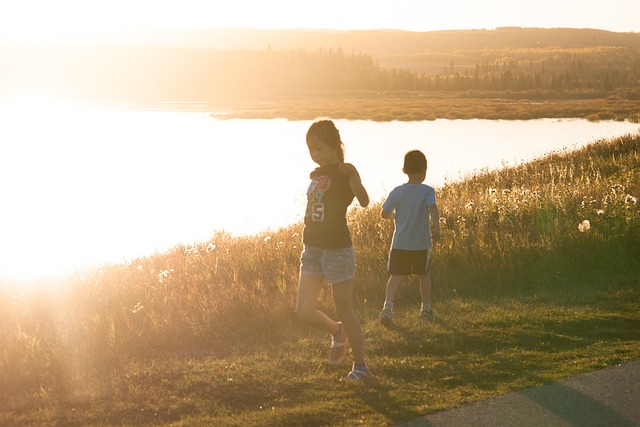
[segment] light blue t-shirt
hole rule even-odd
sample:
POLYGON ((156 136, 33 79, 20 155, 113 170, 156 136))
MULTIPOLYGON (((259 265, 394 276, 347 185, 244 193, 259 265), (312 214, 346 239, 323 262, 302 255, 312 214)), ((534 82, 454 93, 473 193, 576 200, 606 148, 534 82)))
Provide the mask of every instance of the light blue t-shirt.
POLYGON ((434 188, 424 184, 404 184, 393 189, 383 204, 382 209, 389 213, 395 211, 395 231, 391 248, 405 250, 423 250, 432 248, 428 206, 436 204, 436 193, 434 188))

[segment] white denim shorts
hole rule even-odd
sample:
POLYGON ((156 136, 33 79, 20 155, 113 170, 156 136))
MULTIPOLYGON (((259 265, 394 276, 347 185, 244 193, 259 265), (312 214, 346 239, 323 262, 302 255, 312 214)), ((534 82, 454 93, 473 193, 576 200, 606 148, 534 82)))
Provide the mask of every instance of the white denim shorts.
POLYGON ((323 276, 328 284, 335 284, 344 282, 353 279, 355 275, 355 269, 356 259, 354 247, 341 248, 337 249, 321 248, 305 245, 301 257, 300 275, 323 276))

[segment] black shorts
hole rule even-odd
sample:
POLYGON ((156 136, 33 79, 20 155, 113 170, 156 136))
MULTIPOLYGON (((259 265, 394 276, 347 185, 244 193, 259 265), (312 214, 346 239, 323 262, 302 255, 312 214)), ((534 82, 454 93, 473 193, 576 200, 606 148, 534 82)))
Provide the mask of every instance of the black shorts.
POLYGON ((392 248, 389 255, 387 272, 388 274, 397 275, 423 274, 429 271, 429 263, 431 255, 431 249, 414 251, 412 250, 408 250, 394 249, 392 248))

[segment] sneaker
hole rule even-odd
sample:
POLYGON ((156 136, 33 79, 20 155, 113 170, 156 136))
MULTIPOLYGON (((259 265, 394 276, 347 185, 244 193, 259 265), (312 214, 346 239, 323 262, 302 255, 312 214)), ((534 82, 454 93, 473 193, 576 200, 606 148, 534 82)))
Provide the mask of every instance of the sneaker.
POLYGON ((331 365, 337 365, 341 364, 345 357, 346 351, 346 346, 348 342, 348 338, 346 329, 342 323, 338 322, 340 328, 337 334, 332 335, 332 346, 329 359, 331 365))
POLYGON ((386 327, 391 326, 392 322, 393 314, 391 310, 386 308, 381 311, 379 317, 382 324, 382 325, 386 327))
POLYGON ((420 319, 424 321, 433 321, 434 319, 434 315, 433 311, 429 308, 430 309, 425 309, 421 310, 420 315, 420 319))
POLYGON ((351 371, 347 376, 346 378, 350 380, 359 381, 363 381, 369 378, 369 371, 366 365, 362 366, 358 365, 358 366, 354 363, 353 367, 351 371))

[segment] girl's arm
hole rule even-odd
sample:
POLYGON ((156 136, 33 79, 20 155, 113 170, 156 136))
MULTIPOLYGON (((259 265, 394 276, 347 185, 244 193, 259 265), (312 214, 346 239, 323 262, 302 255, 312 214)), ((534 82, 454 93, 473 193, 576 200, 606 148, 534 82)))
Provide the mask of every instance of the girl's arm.
POLYGON ((361 179, 357 170, 352 164, 346 163, 340 164, 340 171, 349 177, 349 184, 359 203, 362 207, 366 207, 369 203, 369 198, 368 194, 361 181, 361 179))

